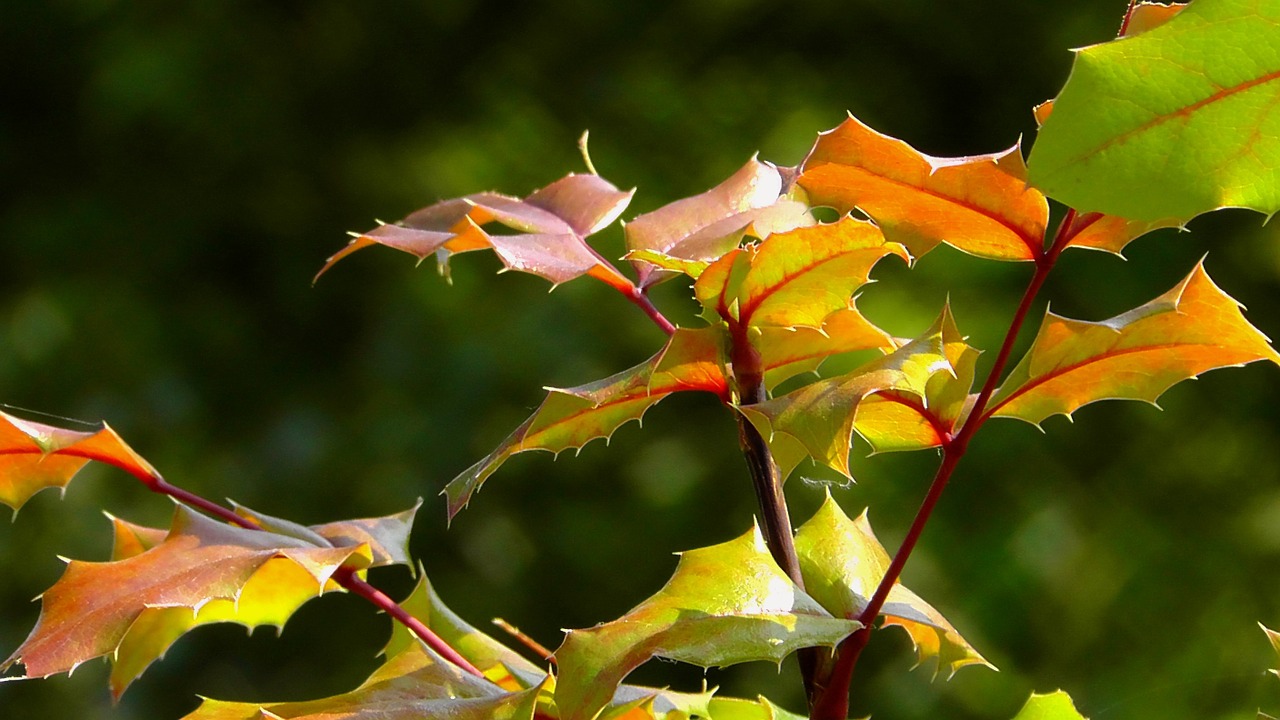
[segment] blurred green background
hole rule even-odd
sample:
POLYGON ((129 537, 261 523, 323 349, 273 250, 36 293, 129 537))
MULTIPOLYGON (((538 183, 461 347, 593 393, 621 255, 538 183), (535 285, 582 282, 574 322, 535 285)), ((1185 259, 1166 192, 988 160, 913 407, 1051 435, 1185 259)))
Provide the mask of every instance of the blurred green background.
MULTIPOLYGON (((578 457, 517 456, 446 531, 440 487, 498 443, 542 398, 541 386, 579 385, 638 363, 661 346, 661 334, 615 293, 586 280, 555 290, 530 275, 494 275, 498 261, 481 253, 456 259, 452 288, 402 253, 371 249, 345 262, 313 288, 310 277, 346 236, 443 198, 490 188, 521 195, 582 166, 574 142, 588 128, 597 169, 622 188, 640 187, 626 218, 719 182, 752 155, 791 165, 847 111, 933 155, 985 154, 1035 136, 1030 107, 1058 91, 1074 48, 1113 36, 1124 1, 950 3, 858 0, 615 2, 119 2, 104 0, 18 0, 0 4, 0 402, 86 420, 105 419, 176 484, 307 523, 396 512, 426 497, 412 546, 448 603, 477 625, 500 615, 552 647, 564 629, 612 619, 660 587, 674 566, 673 552, 728 540, 749 528, 754 507, 730 416, 709 397, 677 396, 578 457)), ((1255 622, 1280 625, 1280 377, 1274 367, 1250 366, 1179 386, 1162 398, 1165 413, 1139 403, 1104 403, 1046 423, 1047 436, 1020 422, 993 423, 977 438, 905 575, 906 583, 937 606, 1002 672, 971 669, 933 684, 897 631, 876 636, 857 678, 855 712, 881 719, 1009 719, 1032 690, 1068 689, 1093 720, 1251 718, 1258 707, 1280 712, 1280 682, 1263 672, 1278 663, 1255 622)), ((374 669, 389 623, 355 598, 331 595, 304 607, 281 636, 225 625, 187 636, 112 709, 102 661, 49 681, 0 684, 0 714, 7 718, 176 718, 205 696, 250 700, 302 699, 348 690, 374 669)), ((1132 245, 1128 262, 1097 253, 1069 253, 1046 290, 1056 312, 1087 319, 1110 317, 1169 289, 1208 251, 1208 269, 1270 336, 1280 335, 1280 243, 1258 214, 1222 213, 1132 245)), ((91 467, 66 494, 42 493, 0 530, 0 654, 17 647, 38 616, 31 598, 57 580, 64 557, 105 559, 110 528, 100 509, 140 523, 166 524, 172 506, 114 471, 91 467)), ((1030 271, 1026 266, 981 262, 942 248, 909 272, 887 262, 860 302, 871 317, 899 335, 923 331, 948 296, 972 344, 994 350, 1030 271)), ((834 490, 850 515, 868 506, 882 542, 897 547, 937 462, 931 453, 864 458, 855 450, 856 486, 834 490)), ((709 672, 705 679, 739 695, 765 694, 796 711, 802 706, 791 664, 709 672)), ((702 670, 659 662, 633 679, 695 690, 702 670)), ((826 474, 788 486, 797 523, 818 505, 826 474)), ((656 297, 673 318, 695 323, 685 288, 670 282, 656 297)), ((372 579, 399 596, 413 581, 393 569, 372 579)), ((606 256, 623 252, 616 227, 598 237, 606 256)))

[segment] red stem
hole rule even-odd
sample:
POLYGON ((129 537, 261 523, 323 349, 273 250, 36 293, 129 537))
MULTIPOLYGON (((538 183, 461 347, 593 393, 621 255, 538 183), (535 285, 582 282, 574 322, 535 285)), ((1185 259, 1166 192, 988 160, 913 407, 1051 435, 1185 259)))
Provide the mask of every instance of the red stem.
POLYGON ((984 413, 1008 362, 1014 345, 1034 301, 1062 251, 1077 233, 1097 219, 1092 214, 1078 217, 1076 211, 1071 208, 1060 222, 1047 249, 1036 256, 1036 270, 1025 291, 992 367, 963 426, 954 436, 944 437, 942 461, 908 532, 870 601, 856 619, 865 626, 838 645, 833 666, 822 693, 812 705, 811 720, 844 720, 848 715, 849 688, 857 662, 891 590, 897 582, 952 474, 967 450, 969 441, 986 419, 984 413))
MULTIPOLYGON (((483 674, 423 623, 411 615, 392 599, 359 577, 356 570, 343 565, 333 574, 333 580, 354 594, 363 598, 385 612, 406 627, 436 653, 465 671, 483 679, 483 674)), ((261 530, 255 523, 227 508, 172 484, 162 478, 154 477, 143 482, 147 487, 155 492, 165 495, 229 523, 246 529, 261 530)))

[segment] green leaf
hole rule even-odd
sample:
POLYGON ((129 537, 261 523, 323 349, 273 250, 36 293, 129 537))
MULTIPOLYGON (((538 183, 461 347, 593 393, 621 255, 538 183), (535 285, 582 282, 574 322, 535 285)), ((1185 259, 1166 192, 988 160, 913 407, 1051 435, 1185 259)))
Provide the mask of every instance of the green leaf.
POLYGON ((1135 309, 1105 321, 1091 322, 1072 320, 1048 313, 1032 345, 994 396, 986 416, 1018 418, 1038 425, 1053 414, 1069 415, 1083 405, 1105 399, 1134 399, 1155 403, 1160 395, 1172 385, 1213 369, 1267 360, 1280 364, 1280 355, 1271 347, 1266 337, 1244 319, 1240 305, 1215 285, 1199 262, 1190 275, 1167 293, 1135 309))
POLYGON ((324 699, 296 702, 246 703, 205 699, 197 710, 186 716, 183 720, 262 720, 276 718, 301 720, 532 720, 542 687, 508 693, 493 684, 463 672, 422 647, 412 646, 391 658, 356 690, 324 699))
POLYGON ((445 489, 450 519, 460 512, 488 477, 512 455, 532 450, 543 450, 557 454, 568 449, 579 449, 595 438, 607 439, 622 425, 632 420, 639 421, 648 409, 673 392, 699 390, 724 396, 728 390, 720 358, 721 330, 715 327, 692 330, 679 328, 661 351, 644 363, 605 379, 569 389, 548 388, 549 394, 533 415, 512 432, 494 451, 450 482, 445 489))
POLYGON ((1087 720, 1076 709, 1069 695, 1060 689, 1050 694, 1033 694, 1026 704, 1012 720, 1087 720))
POLYGON ((903 391, 923 398, 931 377, 940 372, 951 372, 943 341, 943 325, 937 324, 926 334, 884 357, 866 364, 847 374, 817 381, 785 395, 760 403, 736 406, 764 437, 775 457, 784 478, 805 455, 849 477, 848 458, 854 430, 855 416, 860 403, 871 394, 888 390, 903 391))
MULTIPOLYGON (((807 591, 833 615, 856 618, 865 610, 891 562, 891 558, 873 534, 866 511, 855 520, 849 519, 828 492, 822 506, 796 533, 795 543, 807 591)), ((910 635, 916 650, 917 664, 932 659, 938 660, 935 674, 945 668, 948 678, 965 665, 978 664, 993 668, 955 629, 940 613, 898 582, 891 590, 880 614, 886 625, 898 625, 910 635)))
POLYGON ((1196 0, 1174 17, 1147 32, 1078 50, 1071 74, 1040 131, 1029 160, 1029 181, 1052 197, 1082 211, 1097 211, 1140 221, 1179 221, 1222 207, 1246 207, 1269 215, 1280 209, 1280 0, 1196 0))
POLYGON ((718 697, 712 699, 710 704, 711 718, 715 720, 805 720, 805 716, 789 712, 775 705, 762 696, 755 701, 736 698, 724 698, 718 697))
POLYGON ((342 259, 359 250, 378 244, 401 250, 422 259, 435 255, 442 274, 447 274, 448 260, 453 254, 491 248, 507 269, 535 274, 557 285, 588 273, 610 284, 630 287, 630 281, 622 277, 587 244, 585 239, 613 222, 629 203, 634 191, 623 192, 597 175, 569 175, 521 199, 495 193, 480 193, 441 202, 416 211, 395 225, 383 225, 354 237, 347 246, 329 258, 317 275, 317 279, 342 259), (480 227, 493 221, 518 232, 512 235, 493 235, 480 227))
POLYGON ((559 672, 555 699, 563 720, 589 720, 608 703, 621 679, 645 661, 656 656, 706 666, 720 666, 755 660, 778 662, 799 648, 818 646, 832 646, 861 626, 855 621, 833 618, 818 603, 795 586, 773 560, 757 528, 732 541, 682 554, 675 573, 662 590, 617 620, 587 630, 571 630, 556 655, 559 672))

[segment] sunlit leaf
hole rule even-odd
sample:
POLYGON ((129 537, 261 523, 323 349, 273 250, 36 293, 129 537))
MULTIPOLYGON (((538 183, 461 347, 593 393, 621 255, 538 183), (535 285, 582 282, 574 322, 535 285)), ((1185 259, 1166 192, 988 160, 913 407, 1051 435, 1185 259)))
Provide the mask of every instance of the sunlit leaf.
POLYGON ((837 128, 821 134, 802 166, 798 183, 808 194, 811 204, 830 206, 842 212, 858 209, 877 222, 889 240, 903 244, 917 258, 943 242, 973 255, 1001 260, 1030 260, 1041 254, 1048 215, 1047 203, 1040 193, 1028 187, 1020 149, 1016 146, 1002 153, 960 158, 936 158, 923 154, 901 141, 876 132, 852 116, 837 128))
POLYGON ((625 227, 626 243, 638 275, 640 287, 651 286, 669 274, 659 271, 676 269, 649 262, 650 256, 637 251, 655 251, 662 255, 688 261, 708 261, 716 259, 739 244, 746 234, 759 238, 813 223, 806 205, 782 197, 784 181, 776 166, 753 159, 723 182, 702 194, 676 201, 632 220, 625 227))
POLYGON ((1029 160, 1031 183, 1051 196, 1081 211, 1097 211, 1141 221, 1180 221, 1222 207, 1246 207, 1270 215, 1280 207, 1280 2, 1275 0, 1197 0, 1165 23, 1139 34, 1078 50, 1070 77, 1038 135, 1029 160))
MULTIPOLYGON (((849 519, 828 492, 822 506, 796 533, 795 541, 806 590, 833 615, 856 618, 865 610, 892 560, 872 531, 866 511, 855 520, 849 519)), ((880 614, 886 626, 899 626, 909 634, 916 649, 917 663, 937 659, 936 673, 945 671, 949 678, 961 667, 974 664, 992 667, 955 629, 940 613, 898 582, 894 585, 880 614)))
POLYGON ((768 700, 762 697, 755 701, 736 698, 728 698, 718 697, 712 699, 710 704, 711 716, 714 720, 805 720, 805 716, 789 712, 775 705, 768 700))
POLYGON ((1060 689, 1050 694, 1033 694, 1026 704, 1012 720, 1087 720, 1076 709, 1069 695, 1060 689))
POLYGON ((586 238, 613 222, 629 203, 633 192, 623 192, 597 175, 569 175, 521 199, 494 193, 481 193, 444 201, 412 213, 395 225, 383 225, 355 237, 347 246, 328 259, 317 278, 342 259, 363 248, 382 243, 424 259, 434 254, 444 274, 452 254, 481 249, 492 249, 507 269, 536 274, 558 285, 588 273, 612 284, 630 285, 586 243, 586 238), (518 234, 490 234, 481 227, 495 221, 518 234))
MULTIPOLYGON (((1280 634, 1273 630, 1259 623, 1260 628, 1264 631, 1273 650, 1278 655, 1280 655, 1280 634)), ((1272 669, 1267 671, 1280 677, 1280 669, 1272 669)))
POLYGON ((948 306, 937 323, 941 329, 944 352, 954 373, 938 373, 929 378, 923 396, 893 391, 881 392, 864 399, 858 408, 855 420, 855 430, 878 452, 924 449, 941 445, 946 434, 956 432, 965 418, 972 400, 969 393, 973 383, 976 361, 981 352, 968 345, 956 326, 948 306))
POLYGON ((755 660, 778 662, 799 648, 834 644, 860 627, 855 621, 834 618, 795 585, 774 562, 757 528, 731 542, 683 553, 675 573, 661 591, 620 618, 587 630, 571 630, 556 655, 559 672, 555 697, 563 720, 589 720, 609 702, 619 682, 631 671, 654 656, 706 666, 720 666, 755 660))
POLYGON ((208 699, 183 720, 259 720, 265 718, 280 718, 290 720, 532 720, 541 687, 515 692, 507 692, 493 684, 465 673, 421 647, 412 646, 392 657, 356 690, 327 698, 298 702, 244 703, 208 699))
POLYGON ((0 411, 0 501, 17 511, 35 493, 47 488, 64 488, 90 459, 116 466, 150 485, 161 476, 149 463, 136 453, 105 423, 94 431, 76 431, 25 420, 0 411))
POLYGON ((71 670, 87 660, 114 654, 122 668, 112 681, 118 692, 166 648, 184 621, 165 621, 164 610, 186 613, 194 620, 190 627, 205 621, 243 620, 250 625, 281 625, 303 593, 318 596, 340 566, 367 568, 374 558, 367 545, 323 548, 293 537, 218 523, 179 505, 169 532, 161 543, 145 549, 155 533, 122 527, 133 538, 116 541, 117 553, 142 552, 113 562, 70 561, 62 577, 42 595, 41 615, 30 635, 0 668, 21 664, 25 671, 21 677, 43 677, 71 670))
POLYGON ((895 346, 891 336, 865 318, 850 302, 849 306, 827 316, 820 329, 761 327, 757 342, 765 371, 766 386, 771 390, 783 381, 800 374, 815 371, 826 358, 843 354, 871 350, 891 351, 895 346))
POLYGON ((785 395, 760 403, 739 406, 738 410, 748 418, 769 444, 784 478, 798 461, 797 448, 803 448, 803 454, 849 477, 848 458, 854 430, 855 416, 860 403, 872 393, 893 390, 924 396, 930 377, 939 372, 952 372, 945 354, 941 325, 937 325, 926 334, 890 354, 837 377, 819 380, 785 395))
POLYGON ((704 328, 696 330, 679 329, 661 351, 644 363, 600 381, 568 389, 552 389, 539 408, 490 454, 449 483, 446 489, 450 518, 461 510, 488 477, 512 455, 532 450, 544 450, 556 454, 569 449, 579 449, 595 438, 608 439, 619 427, 629 421, 639 421, 648 409, 673 392, 695 390, 725 395, 727 386, 720 359, 720 337, 718 328, 704 328))
POLYGON ((1264 360, 1280 363, 1280 357, 1262 334, 1245 320, 1240 305, 1217 287, 1198 263, 1190 275, 1170 291, 1131 311, 1101 322, 1072 320, 1048 313, 1030 349, 997 391, 987 412, 987 416, 1014 417, 1036 424, 1057 413, 1069 416, 1080 406, 1103 399, 1136 399, 1153 403, 1170 386, 1213 369, 1264 360))

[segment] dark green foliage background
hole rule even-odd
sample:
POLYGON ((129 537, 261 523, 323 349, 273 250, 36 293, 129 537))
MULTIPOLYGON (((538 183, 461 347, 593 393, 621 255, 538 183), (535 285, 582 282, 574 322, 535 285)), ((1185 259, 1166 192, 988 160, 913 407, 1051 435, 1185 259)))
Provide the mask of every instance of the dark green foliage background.
MULTIPOLYGON (((1123 1, 966 3, 709 0, 694 3, 438 0, 420 3, 111 2, 107 0, 18 0, 0 6, 0 401, 86 420, 106 419, 176 484, 305 522, 390 513, 426 496, 413 546, 447 601, 478 625, 499 614, 553 646, 561 629, 611 619, 658 588, 674 566, 673 551, 724 541, 749 527, 754 506, 729 416, 709 397, 676 397, 578 457, 513 459, 446 533, 438 488, 503 438, 542 398, 541 386, 585 383, 637 363, 661 345, 661 334, 608 289, 582 280, 554 291, 532 276, 493 276, 496 260, 474 254, 456 260, 452 288, 399 252, 367 250, 310 287, 312 273, 354 231, 442 198, 490 188, 521 194, 582 166, 573 143, 589 127, 598 170, 620 186, 641 188, 627 217, 719 182, 759 148, 763 158, 790 165, 846 111, 937 156, 992 152, 1035 134, 1029 108, 1062 86, 1073 48, 1113 35, 1123 1)), ((1216 372, 1167 394, 1164 414, 1138 403, 1098 405, 1047 423, 1048 437, 1021 423, 994 423, 977 439, 905 576, 909 585, 936 604, 1003 672, 971 670, 932 686, 897 633, 878 635, 856 687, 855 711, 878 718, 1010 718, 1030 690, 1068 689, 1094 720, 1240 718, 1280 708, 1280 683, 1262 672, 1277 663, 1254 621, 1280 625, 1280 430, 1276 368, 1216 372)), ((308 698, 350 689, 374 667, 388 624, 354 598, 330 596, 303 609, 280 639, 233 626, 202 629, 181 642, 112 709, 100 661, 51 682, 0 685, 0 713, 7 717, 162 719, 189 711, 196 695, 264 700, 308 698)), ((1096 320, 1130 308, 1173 286, 1206 251, 1209 270, 1271 336, 1280 334, 1280 244, 1258 215, 1226 213, 1138 242, 1126 262, 1093 252, 1068 255, 1047 290, 1056 312, 1096 320)), ((99 508, 135 521, 165 524, 172 507, 115 472, 91 468, 62 500, 45 492, 0 530, 0 653, 18 646, 38 615, 29 599, 59 577, 62 557, 105 559, 110 529, 99 508)), ((871 316, 901 335, 922 331, 948 296, 972 343, 994 350, 1030 269, 983 262, 941 249, 909 273, 886 264, 861 302, 871 316)), ((882 541, 896 547, 936 464, 926 453, 856 460, 857 486, 835 492, 850 514, 869 504, 882 541)), ((709 674, 709 683, 801 707, 792 668, 753 667, 709 674)), ((702 672, 661 663, 638 679, 697 688, 702 672)), ((821 488, 794 480, 789 489, 798 522, 817 506, 821 488)), ((686 324, 694 312, 674 282, 657 300, 686 324)), ((412 581, 400 570, 373 579, 403 595, 412 581)), ((622 254, 617 229, 599 236, 606 256, 622 254)))

